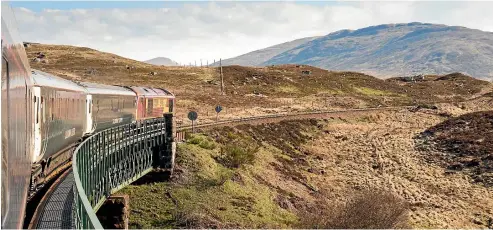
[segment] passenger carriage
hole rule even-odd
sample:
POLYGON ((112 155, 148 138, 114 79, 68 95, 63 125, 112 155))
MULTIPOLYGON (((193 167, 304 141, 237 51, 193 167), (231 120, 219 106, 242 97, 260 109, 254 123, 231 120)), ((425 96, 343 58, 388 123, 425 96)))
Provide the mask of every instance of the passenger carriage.
POLYGON ((33 89, 34 95, 33 102, 34 114, 34 150, 33 157, 34 169, 33 176, 34 184, 40 183, 44 180, 46 175, 48 175, 59 166, 69 160, 71 156, 71 150, 78 142, 82 137, 87 129, 86 124, 86 98, 87 92, 85 88, 71 81, 46 73, 36 70, 32 70, 32 77, 35 85, 33 89))
POLYGON ((1 28, 2 34, 1 43, 2 47, 1 82, 1 136, 0 140, 2 160, 1 167, 1 227, 7 229, 22 228, 23 220, 25 213, 25 207, 29 185, 33 140, 32 124, 33 116, 31 104, 32 94, 32 81, 30 75, 30 68, 23 44, 18 34, 14 16, 11 8, 8 3, 2 1, 1 5, 1 28))
POLYGON ((136 101, 136 94, 130 89, 123 87, 86 82, 80 82, 78 83, 87 90, 87 98, 89 109, 87 111, 87 127, 86 134, 94 133, 115 126, 131 123, 135 121, 136 101))

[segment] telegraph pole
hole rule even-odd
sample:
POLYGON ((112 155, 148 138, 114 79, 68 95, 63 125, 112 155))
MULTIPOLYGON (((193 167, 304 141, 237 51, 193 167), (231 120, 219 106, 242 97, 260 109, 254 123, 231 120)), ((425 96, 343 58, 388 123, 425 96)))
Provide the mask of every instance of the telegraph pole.
POLYGON ((223 72, 222 65, 222 59, 220 59, 220 69, 221 85, 221 95, 225 95, 224 88, 223 72))

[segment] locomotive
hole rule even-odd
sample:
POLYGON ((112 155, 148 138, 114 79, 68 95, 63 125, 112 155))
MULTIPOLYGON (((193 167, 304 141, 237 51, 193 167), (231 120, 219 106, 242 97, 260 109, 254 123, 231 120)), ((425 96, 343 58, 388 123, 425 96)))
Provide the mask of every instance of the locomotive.
POLYGON ((2 201, 1 214, 2 228, 22 228, 26 204, 29 198, 33 196, 44 184, 70 165, 70 160, 77 144, 92 134, 112 127, 134 123, 140 120, 165 116, 173 119, 175 96, 165 89, 136 86, 130 87, 71 81, 37 70, 31 69, 22 42, 17 34, 12 11, 9 5, 2 1, 2 61, 1 126, 2 179, 1 196, 2 201))

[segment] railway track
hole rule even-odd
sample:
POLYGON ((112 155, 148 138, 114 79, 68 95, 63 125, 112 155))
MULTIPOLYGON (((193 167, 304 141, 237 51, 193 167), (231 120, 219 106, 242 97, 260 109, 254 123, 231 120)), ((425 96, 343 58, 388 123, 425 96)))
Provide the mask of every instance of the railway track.
MULTIPOLYGON (((216 122, 211 122, 193 125, 193 128, 209 128, 228 125, 234 124, 235 125, 243 124, 262 123, 270 123, 288 119, 297 119, 318 118, 322 118, 328 115, 334 116, 340 114, 357 113, 373 111, 388 111, 406 109, 413 108, 417 106, 399 106, 397 107, 389 107, 367 108, 358 109, 336 110, 310 111, 312 112, 287 113, 279 114, 262 115, 260 116, 243 117, 231 119, 223 120, 216 122)), ((192 125, 183 125, 176 128, 177 132, 186 131, 192 129, 192 125)))

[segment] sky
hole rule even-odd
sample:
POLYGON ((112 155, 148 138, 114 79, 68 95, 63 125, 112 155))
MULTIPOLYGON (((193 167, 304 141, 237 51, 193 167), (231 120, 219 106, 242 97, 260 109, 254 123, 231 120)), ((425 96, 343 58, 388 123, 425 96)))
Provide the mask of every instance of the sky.
POLYGON ((44 1, 11 1, 22 39, 31 42, 83 46, 141 61, 157 57, 167 57, 182 64, 197 63, 229 58, 252 51, 300 38, 314 36, 321 36, 343 29, 357 29, 380 24, 418 22, 422 22, 461 26, 493 32, 493 2, 400 1, 364 2, 333 1, 329 2, 290 1, 244 2, 220 1, 212 2, 198 1, 180 2, 160 1, 142 2, 120 1, 44 1))

